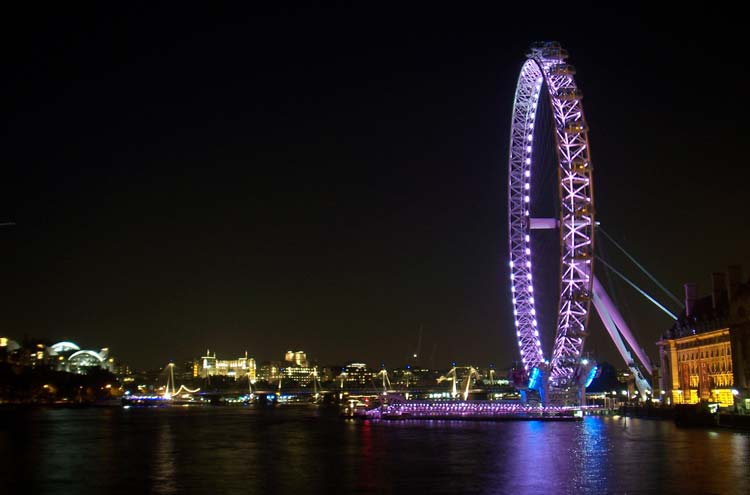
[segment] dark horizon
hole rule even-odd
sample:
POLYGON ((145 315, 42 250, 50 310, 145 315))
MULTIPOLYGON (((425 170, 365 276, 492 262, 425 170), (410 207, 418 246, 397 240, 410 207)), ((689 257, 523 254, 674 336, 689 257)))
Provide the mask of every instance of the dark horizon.
MULTIPOLYGON (((74 341, 87 348, 108 346, 115 356, 139 369, 200 356, 208 348, 229 359, 247 352, 260 360, 279 360, 287 349, 302 350, 321 364, 362 361, 372 365, 402 366, 415 351, 422 326, 421 356, 445 368, 453 361, 502 367, 518 359, 507 279, 507 154, 513 91, 527 45, 536 40, 558 40, 569 52, 583 93, 594 167, 597 220, 679 298, 683 282, 697 282, 699 295, 709 294, 711 273, 739 263, 750 274, 745 144, 748 128, 744 57, 739 20, 721 11, 668 13, 598 9, 585 11, 578 28, 541 15, 528 25, 513 11, 367 8, 253 10, 96 7, 77 13, 68 6, 62 11, 19 12, 4 19, 5 129, 2 140, 11 176, 3 182, 0 220, 18 223, 0 230, 3 277, 2 336, 74 341)), ((617 282, 616 298, 642 346, 655 358, 655 341, 673 323, 629 288, 617 282)), ((621 361, 595 315, 586 349, 619 367, 621 361)), ((665 303, 670 302, 609 247, 607 252, 621 269, 665 303)))

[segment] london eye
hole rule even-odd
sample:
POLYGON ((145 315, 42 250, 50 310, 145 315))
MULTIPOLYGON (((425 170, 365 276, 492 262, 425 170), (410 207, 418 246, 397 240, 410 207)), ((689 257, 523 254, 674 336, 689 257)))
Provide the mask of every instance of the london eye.
POLYGON ((593 365, 583 354, 592 302, 618 350, 635 374, 639 389, 650 392, 650 388, 623 340, 628 342, 648 373, 652 372, 650 363, 615 306, 594 275, 595 208, 588 129, 582 103, 583 96, 575 81, 575 68, 567 62, 568 54, 557 42, 540 42, 532 45, 528 51, 517 82, 511 122, 509 168, 509 261, 515 332, 529 390, 537 390, 543 403, 580 403, 585 382, 590 381, 593 365), (540 299, 553 299, 553 293, 536 291, 534 274, 556 273, 554 300, 543 302, 556 310, 555 317, 545 322, 539 312, 540 299), (535 253, 534 239, 545 231, 555 233, 554 259, 557 263, 556 269, 541 269, 535 266, 550 259, 549 253, 535 253), (534 176, 547 174, 553 184, 542 191, 534 191, 534 176), (545 201, 553 207, 540 216, 536 203, 545 201), (545 352, 546 336, 552 349, 545 352), (539 148, 547 147, 549 153, 540 153, 539 148))
MULTIPOLYGON (((556 41, 533 44, 519 74, 512 115, 509 166, 509 228, 511 287, 517 340, 525 372, 531 379, 530 389, 550 385, 549 394, 563 395, 572 388, 581 371, 580 365, 589 316, 593 278, 594 208, 592 170, 586 121, 583 110, 581 92, 576 85, 574 67, 566 62, 568 54, 556 41), (559 295, 556 327, 551 354, 546 354, 543 348, 534 292, 533 261, 531 239, 535 230, 555 229, 559 231, 559 295), (531 214, 531 176, 550 166, 556 167, 557 184, 556 217, 536 218, 531 214), (554 129, 555 154, 553 163, 534 163, 534 147, 542 131, 554 129), (546 98, 551 109, 551 123, 538 120, 540 98, 546 98)), ((548 390, 539 388, 544 395, 548 390)))

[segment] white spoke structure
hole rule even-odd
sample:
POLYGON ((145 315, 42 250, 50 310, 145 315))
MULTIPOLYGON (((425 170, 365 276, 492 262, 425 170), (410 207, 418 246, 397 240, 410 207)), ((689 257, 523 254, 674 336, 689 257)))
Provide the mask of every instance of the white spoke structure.
POLYGON ((531 375, 533 368, 539 369, 548 381, 544 386, 551 396, 569 396, 569 391, 576 390, 581 370, 581 354, 583 349, 592 297, 593 270, 594 210, 592 172, 586 123, 581 102, 582 96, 574 79, 575 69, 565 62, 568 53, 555 41, 533 44, 518 78, 512 119, 509 170, 509 226, 511 286, 517 339, 522 360, 527 375, 531 375), (560 295, 554 345, 550 359, 546 359, 541 343, 535 307, 532 271, 531 232, 535 229, 559 229, 561 261, 560 295), (540 97, 548 97, 553 115, 560 218, 530 218, 531 190, 532 157, 535 135, 535 121, 540 97))

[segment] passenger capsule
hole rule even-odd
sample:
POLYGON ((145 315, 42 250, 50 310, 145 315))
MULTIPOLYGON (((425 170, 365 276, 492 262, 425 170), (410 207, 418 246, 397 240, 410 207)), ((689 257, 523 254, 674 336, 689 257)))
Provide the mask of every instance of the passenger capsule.
POLYGON ((591 295, 588 291, 584 290, 575 290, 567 294, 566 293, 566 298, 572 301, 585 303, 591 301, 591 295))
POLYGON ((594 213, 593 205, 589 204, 585 204, 575 209, 574 214, 575 218, 579 218, 578 219, 592 216, 594 213))
POLYGON ((550 60, 564 60, 568 58, 568 51, 558 46, 551 46, 544 48, 541 52, 542 58, 550 60))
POLYGON ((563 63, 561 64, 556 64, 551 66, 549 70, 549 74, 553 76, 565 76, 563 75, 572 76, 576 74, 575 66, 563 63))
POLYGON ((569 135, 574 134, 578 134, 583 132, 587 132, 588 128, 585 123, 581 120, 577 120, 569 123, 564 127, 563 131, 569 135))
POLYGON ((570 164, 570 170, 575 173, 580 174, 585 174, 591 171, 592 169, 590 162, 580 159, 574 159, 570 164))
POLYGON ((557 92, 557 98, 564 101, 568 101, 581 100, 583 97, 582 91, 577 88, 574 87, 570 88, 564 88, 557 92))
POLYGON ((591 259, 592 257, 590 249, 587 247, 578 250, 574 253, 573 258, 576 261, 587 261, 591 259))

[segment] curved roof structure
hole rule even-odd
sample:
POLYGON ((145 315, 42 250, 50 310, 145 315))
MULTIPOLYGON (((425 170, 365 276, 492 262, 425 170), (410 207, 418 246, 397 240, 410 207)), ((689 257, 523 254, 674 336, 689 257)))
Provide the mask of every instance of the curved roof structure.
POLYGON ((80 351, 80 347, 76 344, 72 342, 67 341, 63 341, 55 344, 50 347, 53 351, 58 352, 76 351, 80 351))
POLYGON ((105 360, 100 354, 94 351, 88 350, 80 350, 72 354, 68 359, 68 361, 72 361, 77 358, 81 358, 85 356, 89 356, 93 357, 100 363, 104 362, 105 360))

